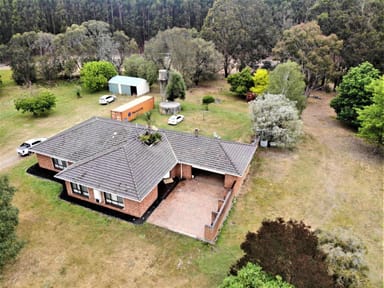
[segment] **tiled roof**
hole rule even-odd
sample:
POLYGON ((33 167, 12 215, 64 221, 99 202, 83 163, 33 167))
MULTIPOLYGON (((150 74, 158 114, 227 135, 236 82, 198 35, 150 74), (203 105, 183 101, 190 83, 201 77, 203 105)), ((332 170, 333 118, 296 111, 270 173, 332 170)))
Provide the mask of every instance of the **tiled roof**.
POLYGON ((255 145, 244 144, 236 142, 230 142, 203 136, 196 136, 192 134, 168 130, 164 130, 179 162, 201 167, 214 172, 223 173, 240 176, 243 174, 254 154, 256 149, 255 145))
POLYGON ((187 133, 168 130, 158 130, 162 135, 162 141, 152 146, 148 146, 142 143, 137 137, 146 130, 143 126, 114 120, 94 117, 54 136, 30 150, 33 152, 69 161, 75 163, 56 176, 61 179, 70 181, 107 192, 114 193, 140 202, 177 163, 189 164, 197 168, 218 173, 242 176, 251 161, 256 150, 256 145, 245 144, 221 140, 187 133))
POLYGON ((136 137, 128 139, 125 144, 114 148, 79 162, 70 166, 65 170, 56 175, 57 178, 81 184, 99 190, 112 193, 137 201, 141 201, 164 177, 177 163, 176 159, 169 143, 163 135, 164 140, 155 145, 149 146, 136 139, 136 137))
POLYGON ((64 131, 35 146, 30 151, 52 157, 57 157, 65 161, 76 162, 96 154, 109 148, 123 144, 130 135, 135 134, 135 125, 125 125, 121 122, 113 121, 102 118, 93 117, 86 121, 64 131))

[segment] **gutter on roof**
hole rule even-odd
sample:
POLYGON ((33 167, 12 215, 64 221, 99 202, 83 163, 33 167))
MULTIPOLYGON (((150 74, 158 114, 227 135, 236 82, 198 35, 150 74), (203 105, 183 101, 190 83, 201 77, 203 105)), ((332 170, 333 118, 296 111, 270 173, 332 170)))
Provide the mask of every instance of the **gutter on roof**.
POLYGON ((30 149, 30 151, 36 154, 38 154, 52 158, 63 160, 69 162, 73 163, 72 164, 76 163, 76 161, 64 158, 58 156, 54 156, 46 153, 43 153, 39 151, 35 151, 34 149, 30 149))
POLYGON ((60 177, 62 176, 58 174, 62 173, 60 172, 57 174, 53 176, 58 179, 59 179, 84 186, 85 186, 94 190, 98 190, 100 191, 101 192, 109 193, 114 194, 126 199, 137 202, 137 203, 141 203, 146 197, 160 182, 161 181, 158 182, 152 187, 149 190, 140 200, 139 196, 138 198, 133 198, 129 196, 125 195, 115 191, 111 191, 107 189, 106 189, 99 190, 100 188, 101 187, 94 187, 91 185, 83 184, 78 181, 73 181, 64 177, 60 177))
POLYGON ((225 171, 221 171, 209 168, 202 166, 189 163, 185 162, 178 162, 178 164, 187 165, 192 166, 190 167, 200 169, 202 170, 215 173, 218 174, 225 175, 240 176, 240 177, 243 175, 238 174, 234 174, 231 172, 225 171))

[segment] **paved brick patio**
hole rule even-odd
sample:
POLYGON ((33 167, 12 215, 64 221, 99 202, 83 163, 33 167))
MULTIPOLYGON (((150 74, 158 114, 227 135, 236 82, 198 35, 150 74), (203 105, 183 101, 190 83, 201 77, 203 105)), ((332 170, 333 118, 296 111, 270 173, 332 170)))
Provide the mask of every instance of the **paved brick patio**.
POLYGON ((222 178, 214 175, 199 175, 194 179, 181 181, 174 190, 170 193, 166 199, 162 201, 152 214, 147 221, 152 224, 168 229, 172 231, 201 239, 204 239, 204 226, 211 223, 211 212, 217 210, 218 200, 222 198, 226 191, 222 178))

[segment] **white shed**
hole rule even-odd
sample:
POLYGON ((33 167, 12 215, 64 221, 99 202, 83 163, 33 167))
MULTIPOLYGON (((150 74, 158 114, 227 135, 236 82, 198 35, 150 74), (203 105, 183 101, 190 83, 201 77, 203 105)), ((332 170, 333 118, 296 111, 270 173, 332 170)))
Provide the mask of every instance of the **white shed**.
POLYGON ((147 93, 150 91, 148 82, 145 79, 133 77, 123 76, 117 75, 119 76, 115 76, 108 81, 109 87, 109 91, 114 94, 121 94, 130 95, 128 96, 134 95, 139 96, 147 93))

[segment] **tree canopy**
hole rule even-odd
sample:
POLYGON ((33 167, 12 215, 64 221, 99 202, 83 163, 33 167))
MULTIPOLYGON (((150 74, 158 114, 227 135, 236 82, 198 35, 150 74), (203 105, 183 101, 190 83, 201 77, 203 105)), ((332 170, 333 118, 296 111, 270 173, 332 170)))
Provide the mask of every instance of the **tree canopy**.
POLYGON ((335 278, 336 283, 339 287, 362 288, 367 288, 371 287, 367 275, 368 269, 364 257, 367 251, 366 248, 360 239, 354 235, 351 230, 343 228, 338 228, 331 231, 316 230, 315 233, 318 238, 318 246, 326 255, 326 260, 329 273, 335 278))
POLYGON ((331 101, 330 105, 335 111, 339 120, 352 127, 357 128, 360 126, 360 122, 357 117, 358 117, 357 110, 372 104, 372 91, 366 89, 367 86, 374 80, 379 78, 379 71, 373 67, 373 65, 368 62, 364 62, 358 66, 352 68, 343 76, 342 81, 337 89, 337 96, 331 101))
POLYGON ((108 80, 117 74, 116 70, 112 63, 105 61, 92 61, 84 64, 84 65, 80 72, 81 81, 86 88, 93 92, 99 91, 107 88, 108 84, 108 80))
POLYGON ((160 67, 166 69, 173 69, 181 73, 187 86, 196 85, 203 79, 207 79, 220 70, 220 67, 222 56, 215 48, 214 44, 198 37, 197 31, 193 29, 177 28, 174 28, 159 32, 156 36, 146 43, 145 52, 145 56, 156 63, 160 67), (167 57, 170 61, 170 65, 164 63, 164 58, 167 57))
POLYGON ((14 34, 11 39, 9 43, 9 51, 12 51, 10 58, 11 58, 10 65, 12 69, 12 76, 15 82, 20 85, 23 84, 30 84, 36 81, 36 66, 33 60, 33 56, 35 52, 35 42, 37 38, 36 32, 26 32, 22 34, 14 34))
POLYGON ((22 246, 22 242, 17 238, 16 233, 16 228, 18 224, 18 209, 12 205, 12 199, 16 190, 15 188, 10 185, 7 177, 1 175, 0 180, 0 271, 8 261, 15 258, 22 246))
POLYGON ((236 276, 232 275, 227 276, 223 281, 219 288, 241 288, 245 287, 250 288, 294 288, 294 286, 288 283, 284 282, 280 276, 271 276, 264 272, 260 266, 252 263, 246 263, 248 264, 239 270, 236 276))
POLYGON ((294 147, 302 133, 302 123, 299 118, 298 111, 295 106, 295 103, 289 100, 283 94, 269 94, 267 93, 257 97, 254 101, 250 102, 250 114, 253 125, 253 129, 256 135, 262 138, 261 140, 267 140, 274 143, 279 147, 294 147))
POLYGON ((316 22, 313 21, 296 25, 287 30, 284 31, 282 39, 277 43, 273 50, 274 54, 284 61, 291 60, 299 64, 305 77, 306 87, 306 95, 309 95, 309 90, 325 84, 325 79, 332 79, 337 68, 337 64, 336 60, 340 53, 342 46, 342 41, 338 40, 337 36, 333 34, 325 36, 316 22))
POLYGON ((379 145, 384 145, 384 75, 380 79, 374 80, 371 84, 367 86, 367 91, 372 92, 373 96, 371 105, 362 108, 357 110, 358 116, 357 120, 360 122, 359 132, 358 134, 362 137, 370 141, 379 145))
POLYGON ((166 92, 167 100, 172 101, 177 98, 184 99, 185 99, 186 89, 185 83, 183 78, 181 74, 177 72, 173 71, 170 74, 170 79, 169 77, 168 83, 166 87, 166 92))
POLYGON ((271 11, 268 5, 262 0, 216 0, 213 5, 209 10, 202 29, 202 34, 205 39, 213 41, 218 49, 224 56, 223 67, 226 78, 229 75, 232 62, 238 62, 241 68, 254 63, 268 56, 277 39, 274 26, 272 22, 271 11))
POLYGON ((307 97, 305 95, 305 87, 304 76, 301 71, 300 67, 297 63, 290 61, 280 64, 270 73, 269 80, 268 92, 272 94, 281 94, 285 95, 288 99, 294 102, 300 114, 301 114, 306 106, 307 97))
POLYGON ((384 72, 384 47, 383 43, 384 35, 384 2, 381 0, 340 0, 336 1, 322 0, 317 0, 309 11, 313 19, 317 21, 322 30, 325 35, 336 34, 338 38, 344 42, 341 52, 342 60, 342 66, 347 68, 354 67, 365 61, 372 63, 377 68, 384 72))
POLYGON ((209 110, 208 106, 210 106, 208 105, 215 102, 215 98, 213 96, 209 95, 205 95, 202 100, 202 104, 204 104, 207 111, 209 110))
POLYGON ((231 91, 237 94, 235 95, 241 96, 245 96, 247 92, 249 92, 252 87, 254 87, 254 80, 252 77, 251 71, 250 67, 245 68, 239 72, 232 74, 228 76, 227 81, 230 85, 230 91, 231 91))
POLYGON ((179 0, 157 1, 127 1, 115 0, 103 1, 85 0, 81 1, 75 0, 52 0, 48 1, 42 0, 31 1, 27 0, 16 0, 10 1, 0 1, 0 43, 6 43, 14 33, 21 33, 33 30, 56 34, 65 32, 66 28, 74 24, 80 25, 83 21, 96 20, 106 22, 116 31, 120 30, 134 39, 142 50, 145 42, 157 34, 158 31, 165 30, 169 28, 176 27, 196 28, 200 30, 208 10, 212 6, 213 0, 179 0))
POLYGON ((318 242, 315 233, 309 229, 311 228, 302 222, 298 222, 293 220, 285 221, 280 218, 273 220, 264 220, 261 227, 256 233, 250 232, 247 233, 245 241, 240 245, 245 254, 231 269, 231 274, 237 274, 241 268, 245 267, 248 262, 260 265, 264 271, 271 275, 280 275, 284 280, 298 288, 306 287, 310 288, 314 287, 315 282, 317 287, 334 287, 333 278, 328 275, 327 268, 325 261, 325 255, 317 246, 318 242))
MULTIPOLYGON (((260 68, 256 70, 252 77, 254 84, 253 88, 252 86, 250 90, 250 91, 258 95, 262 94, 265 90, 266 91, 269 85, 269 74, 268 70, 261 68, 260 68)), ((274 94, 278 94, 280 93, 276 93, 274 94)))
POLYGON ((132 55, 124 61, 124 73, 125 75, 133 77, 137 77, 145 79, 148 81, 149 85, 151 85, 157 81, 158 77, 158 70, 156 64, 150 60, 147 60, 143 57, 137 54, 133 54, 135 55, 132 55))
POLYGON ((34 116, 38 116, 48 111, 49 111, 56 106, 56 97, 52 92, 48 91, 43 91, 38 94, 39 95, 33 96, 25 96, 14 101, 16 110, 20 111, 21 109, 22 113, 28 112, 31 112, 34 116))

